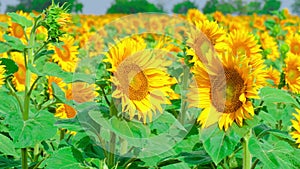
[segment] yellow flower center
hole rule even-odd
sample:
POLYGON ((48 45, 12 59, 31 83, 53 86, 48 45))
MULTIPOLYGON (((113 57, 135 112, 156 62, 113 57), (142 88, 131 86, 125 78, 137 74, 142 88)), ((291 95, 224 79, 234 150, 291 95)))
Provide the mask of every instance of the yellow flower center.
POLYGON ((70 52, 70 51, 68 47, 69 46, 63 45, 61 50, 59 47, 55 47, 55 50, 59 57, 64 61, 69 61, 70 59, 70 55, 71 57, 70 52))
POLYGON ((239 46, 237 49, 237 50, 236 54, 240 56, 240 55, 244 56, 242 55, 247 55, 248 54, 246 50, 243 46, 239 46))
POLYGON ((145 75, 139 66, 135 64, 124 61, 120 64, 116 73, 116 76, 121 84, 122 90, 130 99, 131 100, 137 100, 139 101, 143 99, 147 96, 148 92, 148 88, 149 86, 147 77, 145 75))
POLYGON ((293 70, 289 70, 287 74, 288 79, 291 81, 296 80, 298 72, 299 71, 295 70, 291 69, 293 70))
POLYGON ((24 35, 24 31, 21 25, 20 25, 16 23, 12 23, 12 28, 13 36, 15 36, 17 38, 22 38, 24 35))
POLYGON ((291 44, 291 52, 294 54, 300 54, 300 44, 296 42, 295 42, 291 44))
POLYGON ((229 113, 235 112, 236 111, 241 107, 243 103, 241 102, 239 98, 241 94, 245 91, 244 81, 241 77, 239 73, 234 69, 225 69, 224 72, 225 73, 225 77, 222 75, 212 77, 212 82, 211 97, 212 105, 216 108, 218 112, 229 113))

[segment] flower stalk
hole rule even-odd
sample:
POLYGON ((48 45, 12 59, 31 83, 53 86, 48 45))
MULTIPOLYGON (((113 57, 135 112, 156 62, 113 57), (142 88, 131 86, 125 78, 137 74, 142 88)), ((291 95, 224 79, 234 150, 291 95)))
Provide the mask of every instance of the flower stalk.
POLYGON ((251 167, 252 160, 251 155, 249 149, 249 140, 251 135, 251 131, 249 131, 244 137, 242 141, 243 153, 243 169, 250 169, 251 167))

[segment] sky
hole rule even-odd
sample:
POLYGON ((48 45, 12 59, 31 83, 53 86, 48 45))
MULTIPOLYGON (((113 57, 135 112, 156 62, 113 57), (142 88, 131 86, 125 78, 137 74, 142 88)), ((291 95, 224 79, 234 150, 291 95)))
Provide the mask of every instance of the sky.
MULTIPOLYGON (((83 3, 84 7, 83 8, 83 13, 86 14, 105 14, 106 11, 108 7, 110 7, 114 0, 77 0, 82 3, 83 3)), ((161 4, 167 12, 171 12, 172 8, 176 3, 184 1, 182 0, 147 0, 150 2, 157 4, 161 4)), ((14 5, 18 3, 20 1, 16 0, 0 0, 1 4, 0 11, 0 13, 4 13, 7 5, 14 5)), ((291 4, 295 1, 293 0, 280 0, 282 1, 281 8, 290 8, 291 4)), ((202 9, 205 4, 207 0, 194 0, 194 2, 198 5, 199 9, 202 9)))

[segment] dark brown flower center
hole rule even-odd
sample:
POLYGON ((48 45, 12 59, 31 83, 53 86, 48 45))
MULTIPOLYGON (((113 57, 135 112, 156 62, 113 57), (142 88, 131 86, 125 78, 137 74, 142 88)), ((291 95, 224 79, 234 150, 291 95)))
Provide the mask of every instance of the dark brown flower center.
POLYGON ((216 109, 219 112, 227 113, 231 113, 236 111, 241 107, 243 103, 241 102, 239 98, 241 94, 245 91, 244 81, 241 77, 239 73, 234 69, 225 69, 224 71, 225 75, 219 75, 212 77, 211 85, 211 98, 212 104, 216 109))
POLYGON ((125 61, 118 66, 117 74, 116 75, 120 83, 122 91, 131 99, 129 100, 137 100, 139 101, 143 99, 147 96, 148 92, 148 80, 147 78, 139 66, 133 63, 129 63, 125 61))

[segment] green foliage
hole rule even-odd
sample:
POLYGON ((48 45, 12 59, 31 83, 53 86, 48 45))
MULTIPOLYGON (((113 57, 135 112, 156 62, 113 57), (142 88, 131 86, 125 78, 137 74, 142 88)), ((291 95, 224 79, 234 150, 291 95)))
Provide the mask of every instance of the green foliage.
POLYGON ((4 154, 5 155, 7 155, 18 156, 15 150, 15 147, 12 141, 13 140, 11 140, 7 137, 1 134, 0 135, 0 141, 1 139, 0 146, 0 152, 4 154))
POLYGON ((84 168, 80 163, 79 159, 74 158, 79 154, 74 148, 70 147, 64 147, 55 152, 51 157, 46 160, 44 164, 47 169, 55 169, 74 168, 84 168))
POLYGON ((175 4, 172 11, 173 11, 173 13, 185 14, 190 9, 196 9, 198 8, 196 4, 195 3, 188 0, 186 0, 180 3, 176 4, 175 4))
POLYGON ((294 0, 294 1, 292 5, 291 4, 292 12, 297 14, 300 15, 300 0, 294 0))
POLYGON ((54 125, 55 121, 54 115, 46 111, 41 111, 36 114, 32 115, 28 120, 24 121, 23 120, 19 112, 10 112, 6 117, 5 122, 9 127, 9 131, 10 135, 13 139, 13 141, 15 145, 15 147, 20 148, 28 147, 29 146, 33 146, 43 140, 46 140, 52 138, 56 133, 57 129, 54 125))
POLYGON ((216 11, 219 11, 225 14, 229 13, 232 14, 247 14, 249 15, 254 13, 263 14, 271 14, 272 12, 280 9, 281 4, 280 0, 264 0, 263 3, 259 1, 250 1, 250 2, 243 0, 219 0, 221 1, 215 0, 211 0, 213 1, 207 1, 203 9, 204 14, 205 13, 212 13, 216 11))
POLYGON ((233 153, 241 137, 239 136, 232 130, 228 132, 225 132, 221 130, 216 126, 218 125, 213 125, 206 129, 202 130, 201 135, 201 139, 203 142, 204 149, 205 149, 212 159, 213 161, 216 165, 227 156, 233 153))
POLYGON ((279 10, 281 5, 281 1, 279 0, 264 0, 264 5, 260 12, 258 13, 265 14, 271 14, 272 10, 273 11, 279 10))
POLYGON ((163 12, 163 10, 151 3, 150 3, 146 0, 115 0, 114 5, 113 3, 111 7, 109 7, 106 13, 120 13, 129 14, 147 12, 163 12))
MULTIPOLYGON (((6 11, 7 12, 15 12, 21 10, 25 12, 30 12, 34 11, 41 12, 51 5, 51 0, 19 0, 19 4, 15 5, 17 6, 8 5, 6 11)), ((73 12, 82 12, 83 4, 79 2, 77 1, 79 0, 54 0, 55 4, 61 4, 61 5, 66 3, 68 7, 68 11, 73 12)))
POLYGON ((216 11, 217 11, 217 7, 219 3, 219 1, 217 0, 210 0, 209 2, 208 0, 202 10, 203 12, 203 13, 207 14, 212 13, 216 11))

